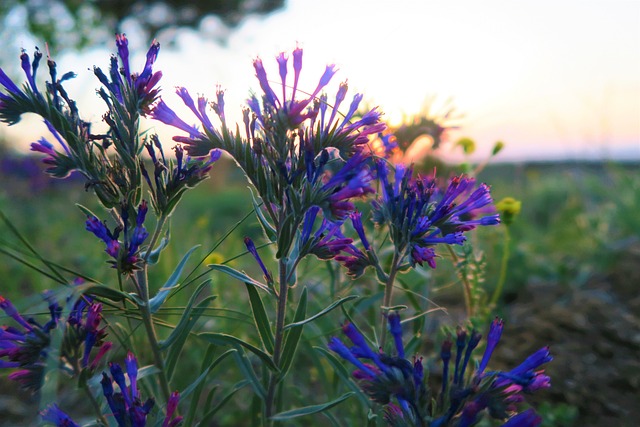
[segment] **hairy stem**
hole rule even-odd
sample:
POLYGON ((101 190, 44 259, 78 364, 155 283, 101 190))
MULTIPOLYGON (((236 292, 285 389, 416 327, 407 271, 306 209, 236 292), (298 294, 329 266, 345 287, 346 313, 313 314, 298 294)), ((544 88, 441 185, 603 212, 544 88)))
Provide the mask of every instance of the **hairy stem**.
MULTIPOLYGON (((279 260, 279 290, 276 314, 276 321, 274 345, 273 358, 274 364, 279 367, 281 357, 284 338, 285 315, 286 313, 288 289, 287 278, 287 266, 284 258, 279 260)), ((281 380, 279 373, 271 372, 267 393, 265 416, 267 423, 271 424, 269 418, 273 415, 273 411, 275 403, 276 385, 281 380)))
POLYGON ((506 279, 508 261, 510 256, 510 238, 509 227, 508 225, 504 227, 504 236, 503 249, 499 279, 490 301, 489 306, 494 307, 501 295, 506 279))
POLYGON ((388 275, 388 279, 385 285, 385 291, 382 309, 381 330, 380 334, 381 338, 381 347, 384 348, 386 341, 386 335, 387 330, 386 325, 386 316, 388 308, 392 306, 392 298, 393 288, 399 265, 402 258, 397 251, 394 254, 392 262, 390 271, 388 275))
POLYGON ((162 356, 150 309, 149 300, 149 293, 147 279, 147 268, 146 264, 144 268, 136 273, 138 288, 142 294, 143 304, 139 306, 141 316, 152 352, 154 360, 154 364, 159 371, 160 386, 165 403, 169 400, 171 394, 164 364, 164 360, 162 356))
MULTIPOLYGON (((461 280, 463 285, 466 313, 468 318, 471 318, 474 314, 474 308, 472 304, 472 286, 465 274, 458 274, 461 280)), ((450 253, 452 257, 453 262, 457 265, 459 263, 459 259, 457 255, 450 245, 447 245, 447 248, 450 253)))
POLYGON ((149 245, 145 254, 143 260, 146 266, 148 260, 167 220, 168 216, 163 213, 158 219, 158 221, 155 227, 154 232, 149 242, 149 245))

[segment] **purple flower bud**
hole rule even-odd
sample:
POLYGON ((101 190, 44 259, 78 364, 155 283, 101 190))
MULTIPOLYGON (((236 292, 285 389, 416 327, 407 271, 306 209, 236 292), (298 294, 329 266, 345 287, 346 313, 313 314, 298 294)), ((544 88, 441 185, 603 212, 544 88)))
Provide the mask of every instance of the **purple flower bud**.
POLYGON ((153 106, 151 110, 150 117, 168 125, 175 127, 186 132, 191 136, 198 135, 200 132, 194 127, 188 124, 178 117, 176 113, 162 100, 161 100, 153 106))
POLYGON ((80 427, 80 425, 76 423, 63 411, 54 403, 47 406, 44 410, 40 412, 41 418, 42 416, 42 421, 53 424, 57 427, 80 427))
POLYGON ((257 58, 253 63, 259 83, 264 93, 266 102, 268 102, 272 107, 276 108, 280 108, 280 102, 272 89, 269 84, 266 72, 261 59, 257 58))
POLYGON ((273 283, 273 279, 260 257, 258 253, 254 243, 249 237, 245 237, 244 242, 247 249, 252 255, 259 265, 268 283, 273 283))
POLYGON ((481 375, 484 371, 490 359, 495 348, 500 340, 502 332, 503 326, 503 320, 496 317, 492 323, 487 338, 487 345, 481 362, 477 370, 475 375, 477 376, 481 375))
POLYGON ((363 225, 361 219, 361 213, 357 210, 349 215, 352 222, 352 224, 358 235, 359 236, 364 247, 367 252, 370 248, 370 245, 366 236, 363 225))
POLYGON ((398 357, 403 358, 405 357, 404 348, 402 341, 402 329, 400 321, 400 317, 397 312, 393 311, 387 315, 388 327, 390 332, 393 337, 398 357))

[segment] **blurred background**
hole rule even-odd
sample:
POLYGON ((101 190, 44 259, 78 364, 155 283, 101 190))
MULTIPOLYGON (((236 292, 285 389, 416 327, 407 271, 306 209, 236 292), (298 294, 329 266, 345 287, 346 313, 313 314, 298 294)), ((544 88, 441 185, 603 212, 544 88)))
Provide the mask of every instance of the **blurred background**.
MULTIPOLYGON (((509 196, 522 201, 522 210, 505 237, 505 227, 479 232, 476 241, 487 269, 484 283, 490 291, 499 279, 500 261, 507 244, 510 249, 506 287, 498 312, 508 321, 498 358, 508 367, 518 363, 522 356, 548 343, 556 359, 548 367, 554 387, 538 396, 546 414, 545 425, 634 425, 640 414, 636 399, 640 394, 640 167, 640 1, 359 1, 249 0, 184 2, 172 1, 92 1, 4 0, 0 5, 1 68, 17 81, 24 81, 18 58, 21 49, 47 46, 62 73, 73 69, 78 76, 66 85, 87 121, 99 122, 103 111, 92 66, 108 67, 109 55, 115 52, 113 33, 124 32, 129 37, 133 69, 141 69, 152 38, 162 43, 155 69, 162 70, 163 98, 174 107, 179 103, 172 89, 176 84, 213 98, 218 83, 226 92, 227 117, 236 121, 250 89, 259 90, 250 61, 259 55, 271 76, 278 76, 274 58, 279 52, 305 48, 301 87, 312 90, 326 63, 335 63, 340 70, 332 85, 348 78, 351 90, 363 93, 368 106, 380 106, 398 139, 397 161, 413 162, 425 172, 437 165, 442 173, 469 172, 491 185, 495 201, 509 196)), ((28 116, 14 127, 0 126, 0 208, 42 252, 80 268, 101 268, 100 247, 88 255, 77 249, 86 246, 81 213, 73 203, 97 206, 78 179, 52 180, 43 174, 39 157, 29 156, 28 145, 46 132, 40 120, 28 116)), ((211 245, 250 209, 245 182, 233 164, 222 162, 214 167, 212 179, 188 195, 172 221, 179 236, 169 249, 176 259, 204 235, 203 246, 211 245)), ((16 298, 50 285, 10 257, 0 259, 0 276, 12 278, 2 285, 2 293, 16 298)), ((446 292, 447 285, 459 286, 457 278, 436 272, 432 281, 445 291, 429 296, 455 313, 456 299, 446 292)), ((26 397, 0 396, 0 421, 30 410, 26 397)), ((244 223, 224 249, 226 256, 242 252, 240 235, 260 235, 256 223, 244 223)), ((150 122, 149 126, 171 147, 171 131, 150 122)), ((0 228, 2 243, 12 245, 4 223, 0 228)))

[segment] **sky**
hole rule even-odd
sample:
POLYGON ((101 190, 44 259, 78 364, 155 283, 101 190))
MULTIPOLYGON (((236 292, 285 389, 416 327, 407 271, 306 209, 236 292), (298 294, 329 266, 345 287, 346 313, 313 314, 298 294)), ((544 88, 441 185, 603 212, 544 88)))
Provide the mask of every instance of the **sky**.
MULTIPOLYGON (((332 97, 339 82, 348 79, 350 91, 362 93, 368 105, 381 107, 390 123, 399 123, 405 117, 419 112, 429 99, 435 112, 449 101, 461 118, 455 122, 461 126, 449 135, 452 142, 465 135, 477 141, 476 161, 487 156, 496 140, 505 141, 506 147, 496 160, 591 159, 640 159, 640 1, 602 0, 474 1, 470 0, 418 1, 289 0, 285 8, 265 17, 250 16, 231 31, 215 17, 204 19, 199 30, 168 31, 158 36, 162 47, 156 68, 163 71, 163 99, 174 107, 180 103, 172 88, 185 85, 192 94, 201 93, 213 98, 217 84, 224 88, 228 116, 237 118, 250 89, 259 91, 251 61, 259 55, 273 80, 278 80, 276 54, 301 46, 305 52, 300 87, 313 90, 327 63, 334 63, 340 69, 328 91, 332 97)), ((94 90, 98 83, 89 68, 94 64, 106 68, 115 44, 80 54, 63 55, 56 59, 60 70, 75 70, 79 76, 66 87, 89 117, 98 122, 103 110, 94 90)), ((134 25, 125 25, 131 49, 139 52, 132 60, 141 70, 147 46, 143 45, 134 25)), ((0 130, 4 135, 32 141, 38 138, 39 123, 0 130)), ((33 42, 25 35, 12 41, 16 50, 33 42)), ((460 157, 450 144, 442 151, 446 158, 456 159, 460 157)), ((163 135, 167 130, 157 123, 148 123, 163 135)))

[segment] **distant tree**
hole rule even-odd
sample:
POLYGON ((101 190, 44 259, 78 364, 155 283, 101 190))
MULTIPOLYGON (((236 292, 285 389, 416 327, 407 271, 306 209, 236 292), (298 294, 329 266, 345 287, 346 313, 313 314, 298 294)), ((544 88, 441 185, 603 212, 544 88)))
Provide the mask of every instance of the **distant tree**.
POLYGON ((79 49, 110 40, 115 32, 122 32, 122 23, 133 18, 149 41, 162 31, 169 28, 182 27, 196 28, 204 17, 216 15, 229 27, 234 27, 248 14, 267 14, 284 6, 284 0, 195 0, 190 1, 178 0, 1 0, 0 5, 0 21, 6 28, 9 19, 26 18, 27 30, 38 39, 47 41, 52 49, 79 49))

